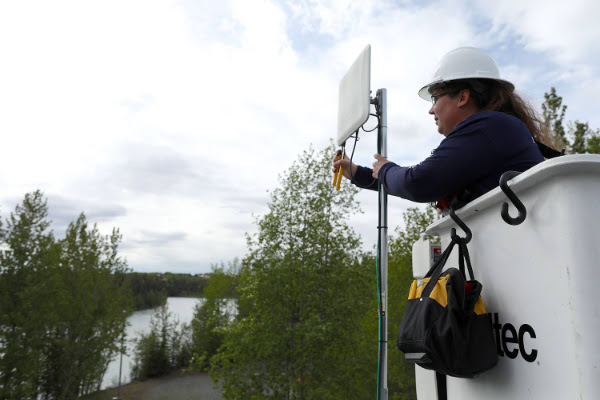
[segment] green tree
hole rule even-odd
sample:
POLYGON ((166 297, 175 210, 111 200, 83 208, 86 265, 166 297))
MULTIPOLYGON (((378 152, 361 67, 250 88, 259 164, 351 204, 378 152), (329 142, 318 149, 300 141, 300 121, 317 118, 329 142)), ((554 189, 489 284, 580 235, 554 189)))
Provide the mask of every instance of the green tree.
POLYGON ((98 389, 107 364, 117 350, 116 343, 124 330, 128 297, 123 280, 126 265, 117 254, 120 235, 115 231, 111 237, 100 236, 96 228, 89 229, 83 213, 68 229, 64 239, 56 241, 50 228, 47 203, 40 191, 26 195, 22 204, 16 206, 0 236, 0 248, 4 249, 0 256, 0 398, 15 399, 71 399, 98 389))
POLYGON ((222 344, 225 336, 226 328, 235 315, 235 310, 231 309, 231 302, 237 298, 236 285, 239 268, 238 261, 236 260, 227 267, 223 265, 214 265, 204 292, 204 300, 196 306, 192 323, 192 337, 194 356, 194 362, 200 370, 208 367, 210 358, 215 355, 222 344))
POLYGON ((134 352, 134 362, 131 374, 133 379, 142 380, 167 374, 178 368, 186 366, 191 357, 191 345, 189 327, 186 323, 180 326, 179 322, 169 310, 167 304, 157 309, 151 319, 149 332, 141 334, 136 340, 134 352))
POLYGON ((587 152, 593 154, 600 154, 600 130, 596 130, 596 131, 592 133, 587 142, 587 152))
MULTIPOLYGON (((388 364, 388 395, 390 399, 405 400, 416 399, 414 371, 414 364, 406 362, 403 355, 395 345, 395 339, 406 305, 409 289, 413 280, 412 265, 412 247, 429 225, 439 218, 439 213, 431 207, 423 209, 416 207, 405 210, 403 214, 403 228, 397 227, 395 234, 389 238, 388 247, 388 364)), ((376 337, 378 325, 376 296, 371 296, 371 313, 363 319, 359 327, 363 336, 363 356, 367 357, 374 352, 377 353, 377 347, 368 346, 369 338, 376 337)), ((376 261, 374 256, 368 256, 363 259, 365 269, 374 268, 376 261)), ((363 398, 374 398, 374 389, 370 395, 363 398)), ((373 284, 372 290, 375 294, 376 288, 373 284)))
POLYGON ((272 192, 268 213, 257 219, 258 233, 248 238, 249 254, 243 261, 239 279, 240 318, 228 326, 225 341, 218 354, 211 361, 211 372, 214 378, 221 379, 225 399, 295 398, 301 399, 370 398, 376 387, 375 381, 377 337, 375 331, 369 339, 372 346, 372 358, 366 361, 362 354, 363 332, 357 328, 369 311, 372 283, 372 270, 366 270, 360 262, 360 240, 348 223, 348 216, 359 209, 354 197, 356 189, 345 183, 339 193, 332 188, 331 163, 334 151, 333 147, 317 153, 312 149, 305 151, 280 180, 281 187, 272 192))
POLYGON ((43 383, 44 393, 49 394, 51 398, 67 399, 98 390, 105 371, 111 359, 119 350, 118 343, 124 331, 130 298, 125 283, 126 264, 118 255, 118 247, 121 240, 121 234, 115 229, 110 236, 102 236, 95 225, 90 227, 83 212, 75 222, 69 224, 65 238, 59 241, 61 248, 60 264, 53 268, 54 276, 54 299, 53 304, 54 326, 46 335, 46 349, 47 361, 43 383))
POLYGON ((569 124, 569 132, 573 139, 572 144, 570 148, 570 153, 586 153, 586 137, 589 132, 589 125, 586 123, 582 123, 578 121, 569 124))
POLYGON ((565 146, 569 146, 569 142, 566 136, 566 133, 563 125, 563 121, 567 106, 562 104, 563 98, 557 95, 555 87, 551 87, 550 93, 544 93, 545 102, 542 105, 545 127, 551 131, 555 136, 560 138, 564 142, 565 146))
MULTIPOLYGON (((430 206, 423 210, 415 207, 407 209, 403 216, 404 225, 403 229, 396 228, 397 236, 390 239, 388 261, 389 274, 388 279, 389 305, 389 325, 392 337, 399 327, 406 305, 409 289, 413 280, 412 265, 412 246, 420 237, 429 225, 439 218, 439 213, 430 206)), ((404 400, 409 399, 416 399, 414 372, 414 364, 406 362, 403 355, 395 345, 389 345, 389 368, 388 379, 390 399, 404 400)), ((395 343, 391 339, 389 343, 395 343)))
POLYGON ((207 281, 206 276, 176 273, 148 273, 132 272, 127 274, 127 282, 131 289, 133 297, 134 310, 153 309, 165 304, 167 297, 202 297, 207 281))
POLYGON ((569 133, 573 140, 570 150, 571 153, 589 153, 596 154, 600 153, 598 147, 600 140, 598 135, 598 131, 594 131, 590 128, 588 123, 583 123, 577 120, 574 122, 569 124, 569 133))
POLYGON ((571 154, 584 153, 600 154, 600 131, 591 129, 586 121, 585 123, 577 121, 568 123, 568 135, 565 131, 563 124, 564 117, 567 106, 562 104, 563 100, 561 96, 558 96, 554 87, 551 87, 550 93, 544 93, 545 101, 542 105, 543 112, 546 128, 550 130, 555 136, 560 138, 571 154), (568 140, 572 138, 572 143, 568 140))
POLYGON ((52 291, 45 279, 52 278, 49 268, 59 262, 60 252, 50 228, 50 223, 47 219, 47 204, 40 191, 25 195, 23 201, 7 219, 6 228, 1 231, 0 238, 0 281, 0 399, 29 399, 36 398, 39 392, 40 381, 44 372, 45 352, 45 335, 53 326, 52 291))

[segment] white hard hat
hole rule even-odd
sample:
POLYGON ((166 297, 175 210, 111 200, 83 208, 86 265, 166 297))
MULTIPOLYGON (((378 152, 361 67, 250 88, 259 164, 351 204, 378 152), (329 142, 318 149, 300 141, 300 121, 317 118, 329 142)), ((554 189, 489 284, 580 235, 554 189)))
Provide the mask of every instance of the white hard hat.
POLYGON ((505 83, 514 91, 514 86, 511 82, 501 79, 498 67, 493 59, 487 53, 480 49, 472 47, 461 47, 451 51, 444 55, 435 69, 431 82, 419 90, 419 96, 424 99, 429 101, 431 98, 430 87, 437 84, 454 80, 467 79, 491 79, 505 83))

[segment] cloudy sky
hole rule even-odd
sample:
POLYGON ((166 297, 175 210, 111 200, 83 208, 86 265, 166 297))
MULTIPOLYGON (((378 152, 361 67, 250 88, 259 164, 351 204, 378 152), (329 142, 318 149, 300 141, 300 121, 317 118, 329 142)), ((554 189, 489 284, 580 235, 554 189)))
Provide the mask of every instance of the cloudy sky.
MULTIPOLYGON (((468 1, 225 0, 11 1, 0 1, 0 214, 5 218, 26 193, 40 188, 46 195, 56 236, 82 211, 107 234, 117 226, 124 236, 122 252, 135 271, 209 272, 211 264, 230 261, 246 254, 244 234, 255 232, 253 215, 266 213, 270 190, 278 187, 278 177, 309 144, 320 150, 336 133, 338 82, 366 44, 372 45, 372 89, 388 88, 388 158, 407 166, 424 159, 440 141, 427 103, 417 96, 417 90, 427 83, 440 56, 459 45, 484 48, 497 60, 503 77, 515 83, 517 90, 539 108, 545 94, 553 85, 568 106, 566 120, 588 121, 593 128, 600 128, 600 23, 600 2, 593 0, 550 1, 546 0, 468 1)), ((358 195, 365 213, 352 219, 352 223, 369 249, 376 240, 377 197, 371 192, 358 195)), ((354 159, 362 165, 371 164, 376 147, 375 134, 363 134, 354 159)), ((390 199, 390 226, 401 225, 401 212, 413 204, 399 199, 390 199)))

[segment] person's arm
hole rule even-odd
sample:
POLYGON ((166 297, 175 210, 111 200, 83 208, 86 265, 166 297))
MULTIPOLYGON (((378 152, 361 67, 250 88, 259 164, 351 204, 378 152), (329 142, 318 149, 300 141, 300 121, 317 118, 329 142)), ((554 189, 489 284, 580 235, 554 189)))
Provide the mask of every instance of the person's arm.
POLYGON ((341 166, 343 169, 343 176, 351 181, 355 185, 361 188, 373 190, 378 190, 378 180, 372 176, 373 170, 369 168, 357 165, 353 163, 351 164, 347 156, 344 156, 344 159, 338 159, 341 155, 341 150, 337 150, 333 163, 333 172, 337 172, 341 166))
POLYGON ((490 173, 493 169, 499 165, 498 156, 488 138, 479 131, 467 131, 448 136, 432 154, 422 162, 412 167, 402 167, 390 162, 383 165, 379 171, 378 178, 385 186, 389 194, 401 197, 416 202, 433 202, 459 191, 490 173))
POLYGON ((357 166, 356 172, 352 179, 352 183, 361 188, 365 189, 374 190, 378 190, 378 179, 372 177, 372 173, 373 175, 373 170, 367 167, 357 166))

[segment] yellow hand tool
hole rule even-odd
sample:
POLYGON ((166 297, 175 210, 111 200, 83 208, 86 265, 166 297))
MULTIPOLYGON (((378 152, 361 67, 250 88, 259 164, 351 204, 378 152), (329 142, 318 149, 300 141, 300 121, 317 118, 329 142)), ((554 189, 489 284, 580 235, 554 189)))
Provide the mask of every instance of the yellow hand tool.
MULTIPOLYGON (((337 183, 338 174, 339 172, 339 168, 334 171, 333 184, 333 186, 336 187, 337 183)), ((335 161, 337 161, 341 159, 341 154, 335 157, 335 161)))
MULTIPOLYGON (((340 189, 341 181, 343 174, 344 170, 343 166, 340 165, 340 166, 337 171, 335 171, 334 175, 333 186, 335 186, 337 191, 341 190, 340 189)), ((336 161, 337 160, 343 159, 344 156, 344 152, 345 148, 342 148, 342 150, 341 154, 336 157, 336 161)))

